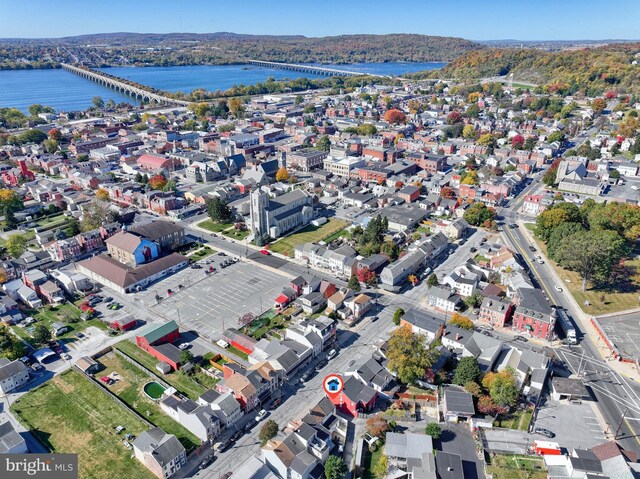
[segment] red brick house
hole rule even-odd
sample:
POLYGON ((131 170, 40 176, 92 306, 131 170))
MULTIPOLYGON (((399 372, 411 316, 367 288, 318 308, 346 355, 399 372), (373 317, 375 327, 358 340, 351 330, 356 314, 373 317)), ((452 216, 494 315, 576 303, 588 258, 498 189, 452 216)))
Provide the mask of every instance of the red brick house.
POLYGON ((479 320, 490 324, 494 327, 504 327, 509 320, 510 317, 513 310, 513 304, 506 300, 495 297, 488 297, 484 299, 479 312, 479 320))
POLYGON ((407 203, 415 201, 419 198, 420 194, 420 188, 412 185, 407 185, 399 191, 397 194, 400 198, 404 199, 407 203))
POLYGON ((540 289, 522 288, 517 290, 514 299, 516 306, 513 316, 512 323, 512 329, 528 334, 530 336, 550 341, 553 336, 556 317, 555 312, 549 305, 540 289))
POLYGON ((329 398, 336 408, 346 414, 356 418, 359 412, 365 412, 371 410, 375 405, 377 394, 373 388, 363 383, 351 375, 344 383, 343 389, 340 394, 330 397, 329 398))
POLYGON ((6 185, 15 187, 19 186, 21 181, 34 181, 35 177, 34 173, 28 169, 25 160, 18 160, 18 168, 14 168, 10 170, 2 171, 2 178, 6 185))

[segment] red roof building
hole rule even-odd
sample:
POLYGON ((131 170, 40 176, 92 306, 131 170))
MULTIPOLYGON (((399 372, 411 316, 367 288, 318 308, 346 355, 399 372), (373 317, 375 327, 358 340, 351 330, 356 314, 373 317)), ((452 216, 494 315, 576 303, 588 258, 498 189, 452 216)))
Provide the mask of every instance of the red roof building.
POLYGON ((138 158, 137 163, 140 168, 147 170, 169 169, 173 168, 179 164, 179 160, 164 157, 159 155, 144 154, 138 158))

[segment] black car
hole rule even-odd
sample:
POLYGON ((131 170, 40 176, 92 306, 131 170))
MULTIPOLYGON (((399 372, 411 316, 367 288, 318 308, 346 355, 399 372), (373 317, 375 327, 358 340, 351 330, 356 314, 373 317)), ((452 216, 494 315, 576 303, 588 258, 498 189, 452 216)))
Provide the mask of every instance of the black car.
POLYGON ((250 421, 245 425, 244 430, 245 432, 249 432, 251 431, 253 426, 255 423, 255 421, 250 421))
POLYGON ((191 268, 194 269, 200 269, 203 267, 199 264, 195 263, 191 265, 191 268))
POLYGON ((104 300, 104 302, 108 303, 113 301, 113 298, 109 296, 110 297, 106 297, 104 300))
POLYGON ((244 435, 244 431, 243 430, 239 430, 233 435, 232 440, 234 442, 238 440, 244 435))
POLYGON ((526 337, 518 335, 519 336, 515 336, 514 339, 516 341, 524 342, 528 342, 528 339, 526 337))
POLYGON ((555 433, 552 432, 552 431, 542 428, 536 428, 534 431, 535 434, 538 434, 551 439, 555 437, 555 433))
POLYGON ((212 454, 207 455, 205 458, 201 463, 199 467, 200 470, 204 469, 214 462, 215 458, 216 457, 212 454))
POLYGON ((531 252, 535 252, 537 251, 536 248, 530 245, 529 247, 528 247, 531 252))
POLYGON ((477 250, 477 248, 473 247, 471 247, 470 250, 471 253, 475 253, 477 250))
POLYGON ((377 316, 373 316, 371 319, 371 322, 376 322, 379 318, 379 316, 375 315, 377 316))

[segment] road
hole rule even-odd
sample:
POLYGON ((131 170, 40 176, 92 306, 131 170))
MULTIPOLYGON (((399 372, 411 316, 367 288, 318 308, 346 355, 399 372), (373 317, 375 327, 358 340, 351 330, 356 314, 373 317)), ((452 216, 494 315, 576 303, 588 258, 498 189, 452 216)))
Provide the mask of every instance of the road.
POLYGON ((570 373, 579 375, 592 390, 604 417, 613 432, 619 427, 618 442, 624 447, 640 454, 640 427, 635 419, 640 417, 640 388, 636 383, 625 378, 610 367, 607 358, 603 358, 587 329, 592 327, 583 321, 583 313, 578 311, 565 288, 560 284, 548 260, 544 259, 545 263, 541 264, 533 259, 529 248, 530 240, 523 230, 522 221, 519 228, 510 228, 509 224, 517 224, 519 220, 517 210, 521 205, 526 195, 538 187, 538 182, 534 181, 513 201, 510 208, 502 208, 499 212, 504 218, 503 233, 511 247, 522 255, 530 271, 551 304, 564 308, 576 322, 578 337, 583 339, 578 346, 563 347, 556 351, 558 357, 566 366, 570 373), (563 291, 557 291, 554 286, 559 286, 563 291))

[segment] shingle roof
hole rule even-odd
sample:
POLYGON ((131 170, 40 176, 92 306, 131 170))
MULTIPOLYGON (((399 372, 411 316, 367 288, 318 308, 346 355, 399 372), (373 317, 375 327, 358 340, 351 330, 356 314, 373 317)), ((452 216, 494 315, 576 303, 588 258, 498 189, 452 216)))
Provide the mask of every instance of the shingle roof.
POLYGON ((141 241, 140 237, 125 231, 119 231, 119 232, 105 240, 106 245, 111 245, 119 249, 132 253, 137 248, 141 241))
POLYGON ((163 324, 157 325, 152 325, 140 333, 139 337, 144 337, 148 342, 150 344, 165 336, 173 331, 178 330, 178 326, 174 319, 163 324))
POLYGON ((18 445, 24 442, 24 440, 20 434, 14 429, 11 423, 8 421, 0 425, 0 454, 6 453, 8 451, 14 448, 18 445))
POLYGON ((24 372, 27 368, 24 363, 19 360, 15 360, 4 366, 0 367, 0 381, 10 378, 16 375, 24 372))
POLYGON ((185 230, 183 227, 175 223, 168 221, 154 221, 149 224, 135 225, 129 229, 130 232, 143 237, 151 241, 155 241, 165 236, 185 230))

